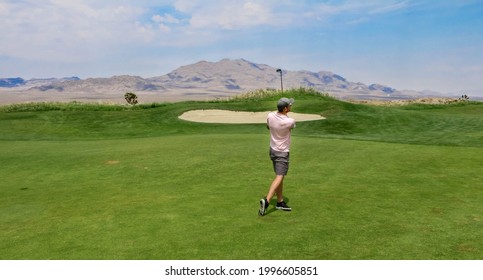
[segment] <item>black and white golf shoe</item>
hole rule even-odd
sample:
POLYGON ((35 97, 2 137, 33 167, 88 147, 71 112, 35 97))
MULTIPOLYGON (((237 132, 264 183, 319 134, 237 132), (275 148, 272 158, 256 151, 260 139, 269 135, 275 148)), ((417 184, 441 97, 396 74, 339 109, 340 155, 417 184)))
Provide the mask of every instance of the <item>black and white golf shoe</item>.
POLYGON ((286 211, 292 211, 292 208, 287 205, 284 201, 280 201, 282 202, 278 202, 276 206, 276 209, 286 211))
POLYGON ((258 213, 260 216, 264 216, 268 207, 269 207, 269 205, 268 201, 264 198, 260 199, 260 208, 258 212, 258 213))

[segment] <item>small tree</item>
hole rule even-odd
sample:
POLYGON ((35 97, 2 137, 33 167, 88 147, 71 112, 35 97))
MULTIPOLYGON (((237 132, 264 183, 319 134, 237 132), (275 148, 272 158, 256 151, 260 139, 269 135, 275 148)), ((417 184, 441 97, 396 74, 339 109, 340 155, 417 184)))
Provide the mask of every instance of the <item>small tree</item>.
POLYGON ((130 92, 126 92, 124 96, 125 100, 129 103, 127 104, 134 105, 138 103, 136 94, 130 92))

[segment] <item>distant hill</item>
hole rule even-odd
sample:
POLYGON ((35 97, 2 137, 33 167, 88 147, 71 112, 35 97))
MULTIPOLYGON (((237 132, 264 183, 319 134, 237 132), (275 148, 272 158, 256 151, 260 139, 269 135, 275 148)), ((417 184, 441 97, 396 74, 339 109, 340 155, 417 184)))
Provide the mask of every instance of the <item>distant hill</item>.
POLYGON ((168 89, 176 88, 197 89, 203 89, 213 91, 227 92, 232 91, 237 92, 268 88, 281 89, 281 79, 285 89, 291 88, 308 87, 339 96, 349 96, 368 97, 372 96, 387 97, 388 94, 403 95, 404 93, 398 91, 388 86, 373 84, 369 86, 361 83, 356 83, 348 81, 341 76, 327 71, 321 71, 317 73, 306 71, 296 71, 282 70, 282 78, 276 68, 263 64, 258 64, 242 59, 234 60, 224 59, 218 62, 213 62, 201 61, 197 63, 181 67, 163 76, 150 78, 149 80, 155 83, 160 83, 168 89))
POLYGON ((367 85, 362 83, 349 81, 340 75, 327 71, 314 72, 306 71, 294 71, 282 69, 282 78, 275 67, 264 64, 258 64, 242 59, 231 60, 225 59, 216 62, 202 61, 181 67, 165 75, 148 78, 126 75, 107 78, 96 78, 80 79, 76 77, 54 79, 40 79, 24 80, 20 78, 14 78, 0 79, 0 87, 21 87, 31 91, 47 93, 51 92, 74 93, 78 96, 85 95, 92 99, 95 94, 110 95, 114 94, 119 95, 129 91, 142 94, 157 95, 183 96, 186 100, 191 95, 201 97, 227 97, 257 89, 280 89, 282 79, 284 89, 304 87, 310 87, 340 98, 365 99, 405 99, 440 94, 433 92, 401 91, 386 85, 376 84, 367 85))
POLYGON ((0 87, 17 87, 17 86, 25 84, 25 80, 19 77, 15 78, 0 78, 0 87))
POLYGON ((49 85, 60 82, 67 81, 80 80, 80 78, 76 77, 53 78, 41 79, 35 79, 25 80, 22 78, 19 77, 15 78, 0 78, 0 87, 5 87, 9 88, 16 87, 25 87, 30 88, 38 86, 49 85))
POLYGON ((44 86, 44 85, 47 86, 52 84, 57 83, 68 81, 77 81, 82 80, 78 77, 73 77, 75 76, 71 77, 55 78, 36 79, 32 79, 25 81, 25 86, 29 87, 44 86))
POLYGON ((82 80, 78 79, 67 80, 61 81, 57 81, 39 86, 33 87, 34 90, 47 91, 77 92, 96 93, 113 93, 117 94, 124 93, 128 91, 162 91, 165 89, 160 85, 155 85, 143 78, 136 76, 123 75, 121 76, 115 76, 108 78, 90 78, 82 80))

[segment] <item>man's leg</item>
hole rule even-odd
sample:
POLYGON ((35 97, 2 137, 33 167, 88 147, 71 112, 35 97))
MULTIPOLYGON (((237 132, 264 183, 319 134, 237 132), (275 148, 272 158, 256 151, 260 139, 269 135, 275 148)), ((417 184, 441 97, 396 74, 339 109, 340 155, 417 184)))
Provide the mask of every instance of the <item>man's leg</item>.
POLYGON ((279 202, 283 201, 283 179, 279 186, 276 190, 277 202, 279 202))
POLYGON ((274 194, 277 194, 277 199, 281 199, 280 198, 282 195, 283 185, 284 175, 276 175, 276 176, 271 185, 269 189, 269 191, 266 198, 268 201, 269 203, 274 194))
POLYGON ((269 206, 270 201, 272 197, 273 197, 275 193, 277 194, 277 198, 282 195, 281 194, 281 188, 283 184, 284 175, 276 175, 275 179, 273 180, 268 192, 267 197, 260 200, 260 204, 259 215, 264 216, 266 211, 269 206))
POLYGON ((277 199, 277 203, 276 207, 277 209, 287 211, 291 211, 292 209, 284 202, 283 193, 283 179, 279 186, 276 190, 277 199))
POLYGON ((260 200, 260 204, 259 215, 264 216, 270 201, 275 194, 277 195, 277 208, 279 208, 281 201, 283 204, 283 182, 284 178, 287 173, 288 169, 288 163, 289 153, 277 153, 270 148, 270 157, 273 163, 273 167, 276 175, 270 186, 269 190, 266 197, 260 200), (282 174, 284 175, 277 175, 282 174))

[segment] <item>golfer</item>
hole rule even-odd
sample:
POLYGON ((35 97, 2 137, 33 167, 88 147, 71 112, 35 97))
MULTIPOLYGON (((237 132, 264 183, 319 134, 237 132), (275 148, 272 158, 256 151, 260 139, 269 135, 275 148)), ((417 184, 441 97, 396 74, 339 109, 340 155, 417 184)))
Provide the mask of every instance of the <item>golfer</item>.
POLYGON ((276 193, 277 199, 276 209, 287 211, 293 210, 283 201, 283 182, 284 178, 287 174, 289 166, 289 151, 291 139, 291 131, 295 126, 295 120, 286 115, 291 111, 292 104, 294 103, 294 98, 281 98, 277 104, 278 111, 269 113, 267 119, 267 127, 270 131, 270 157, 272 161, 275 174, 275 178, 271 184, 266 197, 260 200, 260 204, 259 215, 264 216, 271 200, 271 199, 276 193))

